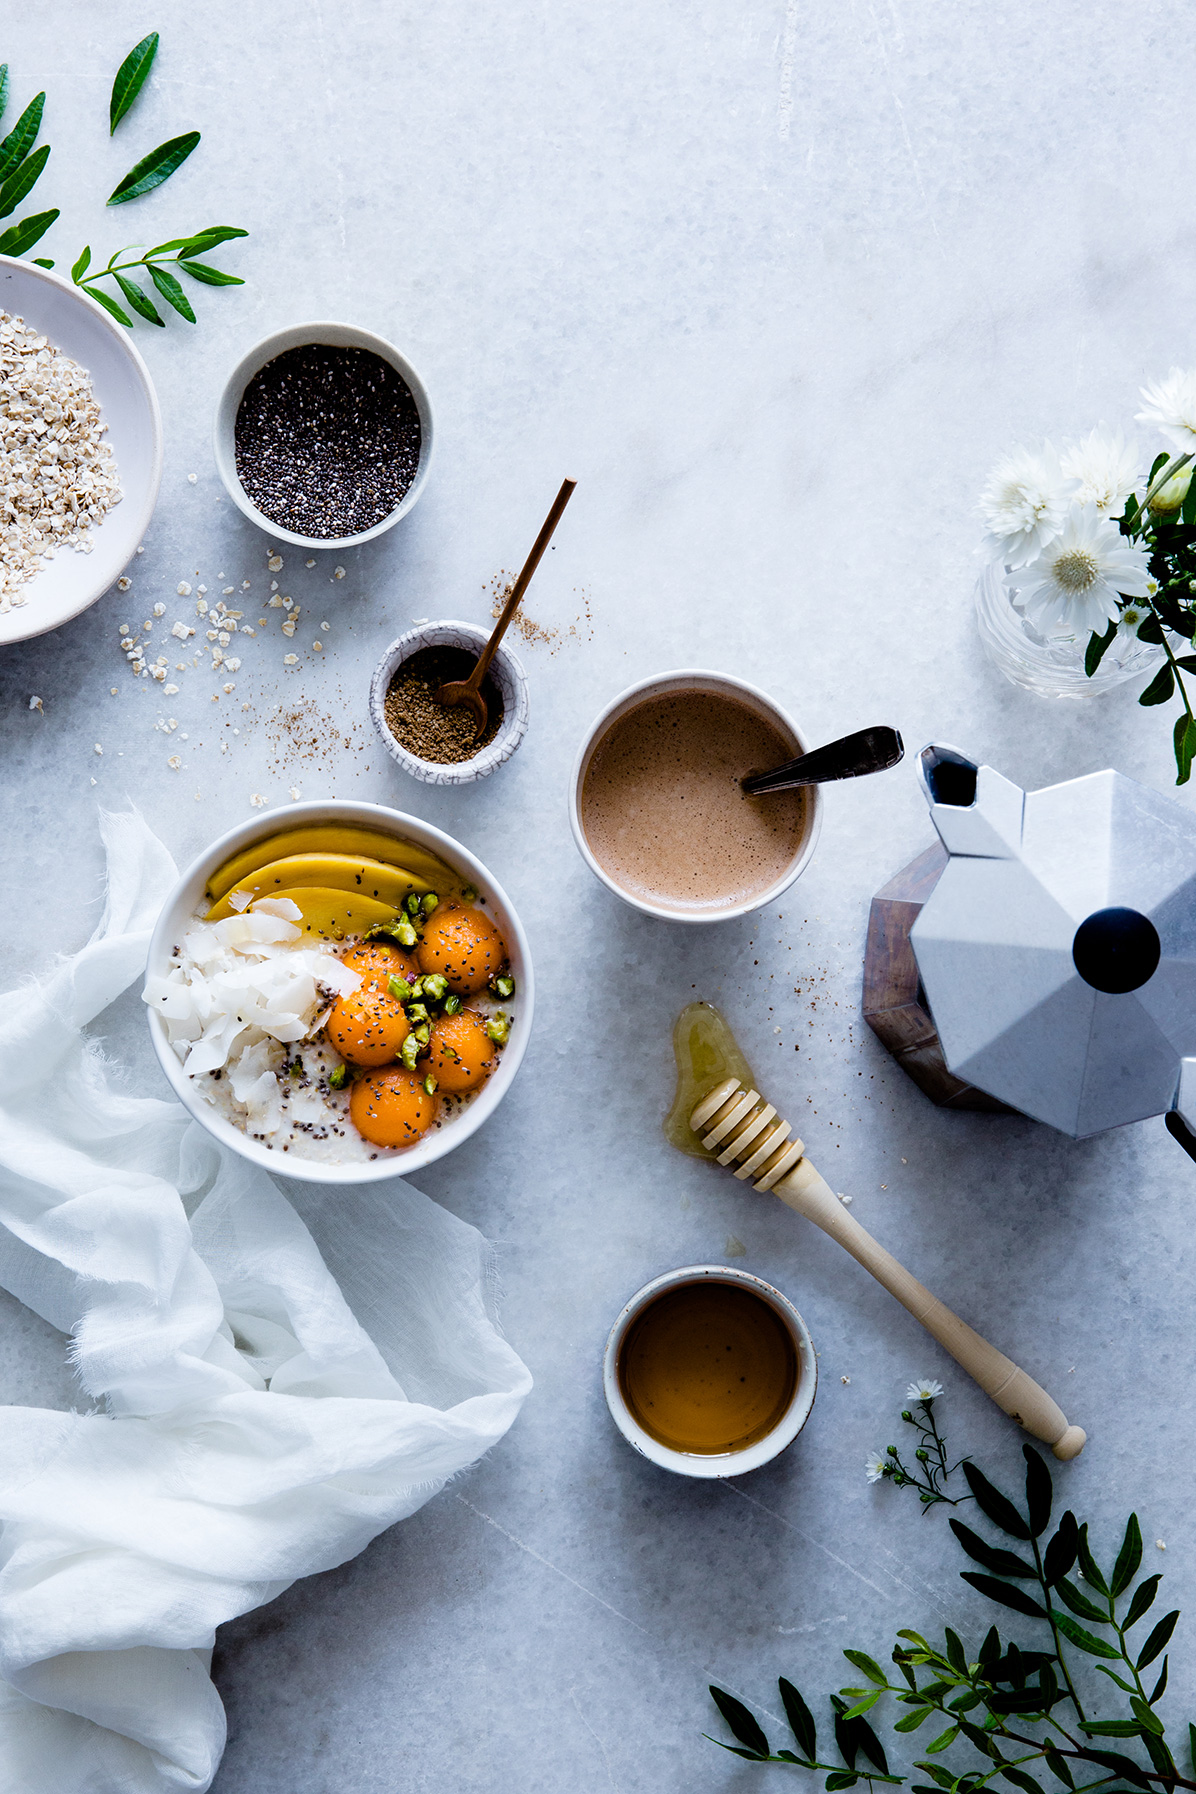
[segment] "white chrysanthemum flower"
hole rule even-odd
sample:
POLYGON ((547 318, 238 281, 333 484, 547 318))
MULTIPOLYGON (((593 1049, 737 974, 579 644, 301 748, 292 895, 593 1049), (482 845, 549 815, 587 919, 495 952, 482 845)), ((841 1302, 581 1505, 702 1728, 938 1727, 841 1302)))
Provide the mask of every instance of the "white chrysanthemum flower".
POLYGON ((988 545, 995 559, 1015 568, 1033 560, 1062 526, 1071 494, 1054 447, 1045 442, 1040 454, 1020 447, 1004 457, 993 469, 980 502, 988 532, 988 545))
POLYGON ((865 1470, 869 1483, 874 1483, 884 1479, 887 1467, 887 1460, 881 1454, 871 1454, 865 1462, 865 1470))
POLYGON ((944 1393, 941 1383, 934 1379, 922 1379, 909 1385, 906 1394, 906 1398, 908 1402, 923 1401, 929 1401, 935 1399, 944 1393))
POLYGON ((1120 597, 1145 597, 1149 580, 1147 551, 1124 537, 1115 524, 1091 506, 1073 506, 1059 534, 1042 551, 1032 565, 1009 574, 1006 582, 1017 588, 1017 601, 1031 622, 1044 634, 1104 634, 1109 624, 1120 619, 1120 597))
POLYGON ((1137 414, 1137 421, 1157 426, 1165 438, 1181 453, 1196 450, 1196 371, 1172 368, 1167 378, 1140 389, 1145 408, 1137 414))
MULTIPOLYGON (((1125 639, 1136 639, 1138 628, 1151 614, 1149 607, 1145 604, 1131 601, 1123 608, 1118 624, 1118 635, 1125 639)), ((1159 582, 1152 577, 1147 581, 1148 589, 1147 595, 1153 597, 1159 588, 1159 582)))
POLYGON ((1134 490, 1139 474, 1137 451, 1126 442, 1120 430, 1114 435, 1095 428, 1086 439, 1067 445, 1061 458, 1061 470, 1066 478, 1075 483, 1073 497, 1075 502, 1094 505, 1103 515, 1117 517, 1122 514, 1125 501, 1134 490))

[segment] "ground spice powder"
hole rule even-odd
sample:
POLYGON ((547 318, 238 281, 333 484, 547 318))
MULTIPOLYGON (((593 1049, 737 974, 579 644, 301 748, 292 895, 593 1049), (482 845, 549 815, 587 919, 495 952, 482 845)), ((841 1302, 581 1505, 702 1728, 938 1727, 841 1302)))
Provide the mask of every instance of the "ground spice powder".
POLYGON ((480 690, 488 706, 488 724, 480 739, 475 739, 473 714, 465 707, 445 708, 436 702, 435 693, 445 683, 467 679, 476 665, 477 657, 465 650, 452 647, 427 647, 419 650, 399 665, 389 685, 384 702, 385 717, 392 734, 407 751, 427 761, 445 764, 469 761, 496 736, 503 719, 503 700, 498 687, 488 674, 480 690))

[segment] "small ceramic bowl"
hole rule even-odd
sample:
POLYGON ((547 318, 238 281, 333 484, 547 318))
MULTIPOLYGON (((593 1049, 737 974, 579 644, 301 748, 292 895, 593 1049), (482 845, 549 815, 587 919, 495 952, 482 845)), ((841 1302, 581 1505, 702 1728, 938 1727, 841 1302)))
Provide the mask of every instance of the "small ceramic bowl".
POLYGON ((415 506, 426 482, 433 451, 433 416, 427 392, 417 372, 393 345, 372 333, 350 325, 331 322, 313 322, 283 329, 258 342, 238 363, 226 383, 217 408, 214 431, 215 458, 220 477, 231 499, 246 517, 277 540, 308 549, 337 551, 356 547, 388 531, 415 506), (246 387, 262 367, 282 353, 310 344, 366 349, 391 364, 405 381, 415 401, 421 425, 420 457, 416 475, 398 507, 370 529, 340 538, 310 537, 282 528, 256 507, 246 493, 237 474, 235 446, 236 418, 246 387))
POLYGON ((297 1180, 330 1185, 357 1185, 408 1175, 445 1156, 477 1131, 499 1105, 517 1075, 530 1035, 534 1004, 534 982, 527 936, 509 898, 483 864, 455 839, 419 818, 379 805, 341 800, 293 804, 273 814, 259 814, 223 835, 190 865, 166 901, 153 931, 148 953, 147 976, 163 975, 170 970, 172 950, 182 929, 203 903, 207 878, 231 856, 260 841, 307 826, 340 824, 381 831, 431 851, 464 876, 486 901, 486 911, 504 937, 518 994, 512 1009, 512 1030, 498 1067, 476 1097, 443 1126, 429 1130, 412 1148, 375 1160, 337 1164, 280 1154, 247 1136, 204 1099, 169 1042, 163 1020, 150 1009, 147 1017, 153 1044, 164 1073, 182 1104, 219 1142, 265 1170, 297 1180))
POLYGON ((659 919, 688 924, 716 923, 751 914, 776 900, 803 872, 813 856, 821 828, 823 803, 820 786, 806 787, 807 821, 797 853, 773 886, 733 903, 697 908, 670 906, 665 900, 655 900, 621 886, 595 856, 586 837, 581 816, 582 794, 587 770, 595 748, 613 723, 645 700, 694 693, 711 694, 734 700, 766 719, 785 741, 789 759, 809 752, 809 744, 785 710, 760 688, 728 674, 684 669, 645 679, 623 691, 602 711, 584 737, 574 763, 569 789, 569 819, 578 850, 594 875, 624 902, 659 919))
POLYGON ((105 593, 132 559, 149 524, 158 495, 163 465, 163 438, 160 412, 150 374, 129 333, 86 293, 58 275, 22 260, 0 255, 0 308, 46 336, 52 345, 86 369, 107 430, 104 440, 111 446, 124 496, 90 533, 94 546, 87 554, 64 547, 19 591, 22 602, 0 616, 0 646, 22 641, 53 630, 81 613, 105 593))
POLYGON ((746 1271, 714 1265, 695 1265, 674 1270, 649 1282, 626 1303, 611 1330, 604 1355, 603 1376, 605 1396, 614 1421, 628 1442, 652 1463, 675 1473, 703 1479, 719 1479, 742 1475, 774 1459, 790 1445, 804 1427, 814 1404, 817 1382, 817 1361, 811 1337, 798 1310, 778 1289, 746 1271), (645 1307, 665 1290, 705 1279, 746 1288, 767 1302, 789 1331, 798 1359, 798 1379, 788 1409, 770 1432, 747 1448, 724 1454, 691 1454, 666 1447, 640 1426, 623 1396, 619 1381, 619 1359, 629 1328, 645 1307))
POLYGON ((401 768, 425 783, 447 786, 463 785, 484 777, 509 760, 521 743, 527 727, 529 707, 527 678, 521 662, 505 644, 501 642, 490 665, 489 676, 500 690, 504 708, 503 721, 493 739, 467 762, 443 763, 422 759, 402 746, 392 732, 385 717, 385 698, 391 681, 398 667, 420 649, 431 647, 457 647, 478 657, 489 638, 489 632, 460 621, 435 621, 414 628, 390 644, 373 674, 370 691, 370 713, 386 750, 401 768))

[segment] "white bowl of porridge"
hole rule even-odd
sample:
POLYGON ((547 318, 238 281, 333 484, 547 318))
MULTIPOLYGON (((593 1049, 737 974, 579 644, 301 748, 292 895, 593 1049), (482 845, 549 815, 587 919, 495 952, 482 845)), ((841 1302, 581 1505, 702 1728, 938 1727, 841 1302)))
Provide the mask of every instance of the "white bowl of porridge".
POLYGON ((292 805, 283 815, 260 816, 222 836, 189 867, 166 902, 151 939, 144 992, 152 1040, 164 1072, 187 1111, 221 1142, 263 1168, 313 1182, 354 1184, 408 1174, 445 1155, 479 1128, 502 1100, 522 1061, 533 1017, 533 975, 526 937, 509 899, 485 866, 453 838, 418 818, 373 804, 335 801, 292 805))

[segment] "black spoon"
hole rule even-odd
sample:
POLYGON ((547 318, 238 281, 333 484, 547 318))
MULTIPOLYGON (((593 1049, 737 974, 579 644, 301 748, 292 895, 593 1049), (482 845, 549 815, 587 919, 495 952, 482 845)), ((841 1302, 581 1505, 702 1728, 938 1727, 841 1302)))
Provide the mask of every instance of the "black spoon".
POLYGON ((740 781, 744 794, 752 795, 866 775, 892 767, 903 759, 904 748, 900 732, 888 726, 876 726, 849 735, 766 772, 754 774, 740 781))

